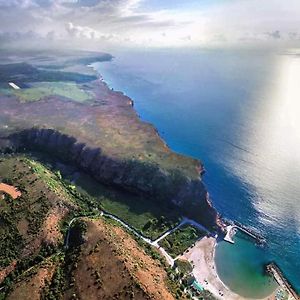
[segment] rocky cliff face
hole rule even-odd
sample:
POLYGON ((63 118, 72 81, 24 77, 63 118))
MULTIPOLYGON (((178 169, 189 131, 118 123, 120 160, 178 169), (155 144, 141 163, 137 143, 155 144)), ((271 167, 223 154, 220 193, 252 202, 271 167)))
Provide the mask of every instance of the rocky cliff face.
MULTIPOLYGON (((200 178, 196 180, 183 175, 177 170, 163 170, 157 165, 141 162, 137 160, 122 160, 105 155, 100 148, 91 148, 72 137, 61 133, 53 129, 43 129, 34 128, 24 130, 9 137, 11 147, 24 150, 37 150, 49 153, 56 156, 60 159, 74 163, 83 170, 87 172, 99 182, 119 187, 135 193, 145 194, 153 198, 154 201, 169 201, 180 207, 186 216, 193 218, 210 227, 214 227, 217 219, 217 214, 210 204, 208 199, 207 192, 200 178)), ((8 149, 7 141, 1 143, 8 149)))

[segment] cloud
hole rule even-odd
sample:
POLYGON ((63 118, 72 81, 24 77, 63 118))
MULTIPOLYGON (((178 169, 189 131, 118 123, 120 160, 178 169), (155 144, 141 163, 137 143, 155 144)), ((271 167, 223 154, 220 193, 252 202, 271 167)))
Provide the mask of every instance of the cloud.
POLYGON ((266 33, 266 35, 274 39, 281 39, 281 34, 279 30, 277 30, 275 31, 266 33))
MULTIPOLYGON (((75 25, 71 22, 70 22, 66 24, 66 30, 71 37, 79 39, 95 40, 104 40, 106 41, 115 39, 118 36, 111 34, 104 34, 92 28, 88 27, 77 26, 75 25)), ((55 32, 51 32, 52 36, 55 32)))
POLYGON ((146 6, 146 0, 9 0, 0 0, 0 31, 7 40, 12 40, 23 35, 24 39, 33 40, 33 36, 29 37, 28 32, 33 32, 37 39, 43 38, 54 41, 80 44, 80 40, 84 41, 84 46, 130 46, 187 46, 246 44, 262 44, 266 43, 287 46, 299 44, 299 34, 300 4, 299 0, 289 0, 288 4, 278 0, 253 0, 249 1, 241 0, 204 2, 192 0, 186 0, 179 5, 163 4, 159 1, 148 1, 146 6))
POLYGON ((71 22, 70 22, 66 24, 66 30, 71 37, 81 38, 94 39, 98 36, 98 32, 95 30, 89 27, 76 26, 71 22))

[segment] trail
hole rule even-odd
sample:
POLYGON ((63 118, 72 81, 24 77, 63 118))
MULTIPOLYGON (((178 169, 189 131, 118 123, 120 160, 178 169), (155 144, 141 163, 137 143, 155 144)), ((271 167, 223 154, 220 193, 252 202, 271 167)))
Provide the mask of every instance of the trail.
MULTIPOLYGON (((179 228, 186 224, 192 225, 197 228, 210 234, 209 230, 202 225, 195 221, 184 217, 182 221, 176 226, 167 231, 162 235, 155 240, 152 240, 144 236, 127 223, 114 215, 100 210, 99 215, 97 216, 104 216, 114 220, 120 224, 125 228, 131 232, 136 236, 141 239, 148 244, 158 249, 162 255, 166 258, 167 263, 171 266, 173 266, 176 259, 174 259, 169 255, 165 249, 158 244, 158 242, 165 238, 179 228)), ((69 223, 67 231, 67 235, 65 241, 65 249, 68 249, 69 245, 70 229, 74 221, 81 218, 86 217, 98 217, 92 214, 92 216, 78 216, 73 218, 69 223)))

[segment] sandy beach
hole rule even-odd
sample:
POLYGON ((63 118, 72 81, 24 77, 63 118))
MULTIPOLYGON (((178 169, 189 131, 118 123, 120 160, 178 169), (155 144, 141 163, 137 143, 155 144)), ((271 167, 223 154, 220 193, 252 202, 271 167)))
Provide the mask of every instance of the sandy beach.
MULTIPOLYGON (((196 279, 203 287, 211 292, 217 299, 240 300, 245 299, 249 300, 249 298, 245 298, 233 292, 222 282, 217 273, 215 263, 214 256, 216 243, 216 239, 212 237, 205 237, 196 243, 194 247, 190 248, 182 257, 190 261, 194 267, 193 272, 196 279)), ((275 298, 276 290, 273 294, 263 299, 265 300, 274 300, 275 298)))

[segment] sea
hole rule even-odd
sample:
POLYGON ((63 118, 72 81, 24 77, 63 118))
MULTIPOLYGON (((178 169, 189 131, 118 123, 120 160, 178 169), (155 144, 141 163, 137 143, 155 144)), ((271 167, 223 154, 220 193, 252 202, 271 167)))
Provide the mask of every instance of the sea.
POLYGON ((123 50, 113 51, 114 59, 110 62, 95 63, 96 68, 111 88, 121 91, 133 99, 135 108, 141 119, 153 123, 162 137, 174 151, 200 159, 204 164, 206 171, 203 179, 206 185, 215 208, 226 218, 237 221, 257 231, 267 240, 266 247, 259 247, 242 234, 235 235, 235 245, 220 241, 216 249, 216 264, 218 273, 222 281, 234 291, 245 297, 261 298, 270 294, 275 285, 264 273, 264 264, 274 260, 292 284, 300 292, 300 53, 299 49, 270 50, 260 49, 193 49, 157 49, 123 50))

